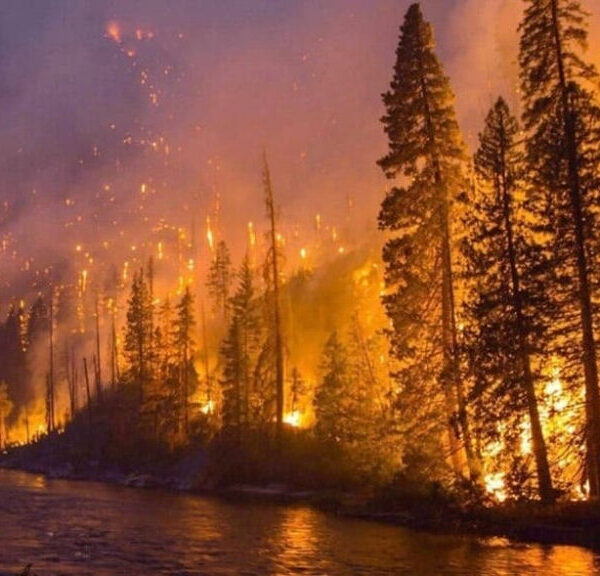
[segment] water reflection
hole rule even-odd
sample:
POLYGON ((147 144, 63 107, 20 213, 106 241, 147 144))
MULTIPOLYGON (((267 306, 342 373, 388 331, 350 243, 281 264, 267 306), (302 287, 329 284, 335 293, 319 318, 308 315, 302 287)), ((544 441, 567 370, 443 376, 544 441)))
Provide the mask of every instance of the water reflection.
POLYGON ((393 575, 428 576, 458 575, 481 576, 576 576, 600 573, 599 557, 587 550, 573 547, 551 547, 512 545, 501 539, 482 540, 464 537, 431 535, 373 523, 338 519, 304 507, 282 507, 261 503, 231 503, 214 499, 147 491, 139 491, 97 484, 55 481, 20 473, 0 471, 0 574, 16 574, 30 561, 40 576, 106 576, 167 575, 171 576, 303 574, 308 575, 393 575))

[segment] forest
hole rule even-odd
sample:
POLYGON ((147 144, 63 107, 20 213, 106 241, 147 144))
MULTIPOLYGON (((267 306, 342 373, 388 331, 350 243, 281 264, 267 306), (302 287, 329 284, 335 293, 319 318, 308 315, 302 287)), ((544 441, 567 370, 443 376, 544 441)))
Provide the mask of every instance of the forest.
MULTIPOLYGON (((194 215, 203 226, 157 228, 150 242, 134 247, 126 260, 96 262, 84 244, 75 244, 68 272, 38 276, 32 290, 16 293, 0 327, 0 448, 10 455, 32 446, 55 447, 75 470, 94 463, 127 471, 159 470, 193 454, 207 454, 202 486, 282 482, 302 488, 380 489, 448 494, 492 505, 510 501, 594 501, 600 497, 600 394, 598 368, 600 318, 600 76, 587 51, 589 4, 572 0, 526 0, 519 32, 519 83, 513 94, 494 95, 474 151, 467 148, 457 119, 453 89, 436 50, 433 28, 418 2, 410 6, 401 25, 391 82, 382 97, 382 125, 388 152, 376 161, 388 183, 376 223, 357 233, 342 213, 339 225, 316 215, 300 230, 286 221, 286 206, 278 203, 278 166, 269 162, 268 147, 257 159, 256 201, 264 205, 264 220, 246 224, 244 250, 233 250, 225 227, 220 225, 220 197, 216 192, 209 212, 194 215)), ((347 196, 345 210, 353 210, 353 197, 347 196)))

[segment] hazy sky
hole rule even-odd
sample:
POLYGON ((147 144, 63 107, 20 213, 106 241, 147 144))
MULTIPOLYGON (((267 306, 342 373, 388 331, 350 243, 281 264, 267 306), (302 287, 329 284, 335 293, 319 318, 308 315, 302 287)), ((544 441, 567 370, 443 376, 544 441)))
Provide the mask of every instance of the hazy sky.
MULTIPOLYGON (((285 217, 300 218, 319 211, 332 216, 344 209, 347 194, 355 197, 357 214, 373 216, 386 185, 374 163, 386 150, 379 119, 383 112, 380 96, 390 81, 399 27, 410 1, 398 0, 21 0, 0 3, 0 235, 12 232, 20 254, 53 260, 70 249, 73 239, 88 241, 103 236, 144 235, 143 219, 149 227, 162 217, 187 225, 194 217, 202 222, 215 185, 222 195, 225 230, 234 240, 241 237, 242 222, 262 219, 259 154, 263 144, 269 151, 276 190, 285 217)), ((468 143, 474 143, 484 113, 500 91, 514 101, 516 44, 520 2, 516 0, 424 0, 423 9, 435 27, 439 50, 456 92, 459 117, 468 143)))

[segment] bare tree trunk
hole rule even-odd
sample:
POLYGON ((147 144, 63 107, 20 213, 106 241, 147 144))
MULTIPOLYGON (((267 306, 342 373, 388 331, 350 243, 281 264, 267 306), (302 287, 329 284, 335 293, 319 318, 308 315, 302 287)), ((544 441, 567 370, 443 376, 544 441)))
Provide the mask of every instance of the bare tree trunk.
POLYGON ((205 373, 206 383, 206 389, 207 401, 210 407, 210 402, 212 402, 212 384, 210 376, 209 367, 209 361, 208 340, 204 304, 202 301, 201 308, 201 314, 203 349, 203 360, 205 373))
POLYGON ((48 431, 51 432, 55 429, 55 418, 54 403, 55 399, 54 384, 54 311, 53 307, 54 293, 52 289, 50 293, 49 314, 49 363, 48 386, 48 431))
POLYGON ((284 373, 283 342, 281 318, 278 253, 277 246, 276 217, 270 172, 265 151, 263 169, 263 180, 266 204, 270 227, 271 259, 271 270, 273 285, 273 302, 275 353, 276 385, 276 439, 278 448, 281 448, 283 428, 284 402, 284 373))
POLYGON ((92 359, 93 361, 94 375, 95 383, 96 397, 98 402, 102 402, 102 388, 100 378, 100 373, 99 364, 95 354, 92 359))
POLYGON ((87 358, 84 357, 83 361, 84 371, 84 375, 86 387, 86 397, 87 403, 88 419, 91 423, 91 412, 92 408, 91 403, 91 395, 90 386, 89 375, 88 371, 87 358))
POLYGON ((101 352, 100 339, 100 314, 99 309, 98 294, 96 294, 95 305, 95 333, 96 355, 94 360, 95 372, 97 395, 100 399, 101 395, 101 382, 102 378, 101 373, 101 352))

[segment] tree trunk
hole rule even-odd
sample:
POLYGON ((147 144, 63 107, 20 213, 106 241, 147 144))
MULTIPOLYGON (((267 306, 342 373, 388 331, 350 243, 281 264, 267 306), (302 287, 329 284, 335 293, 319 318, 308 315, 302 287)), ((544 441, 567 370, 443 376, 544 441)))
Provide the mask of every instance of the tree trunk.
POLYGON ((276 384, 276 440, 278 448, 281 448, 283 427, 284 399, 284 377, 283 344, 279 290, 279 272, 277 248, 276 220, 273 194, 269 169, 265 151, 264 158, 264 170, 263 175, 266 198, 267 211, 270 225, 270 236, 272 256, 272 260, 271 265, 272 269, 273 289, 273 303, 274 325, 276 384))
POLYGON ((478 481, 481 474, 481 468, 473 448, 464 391, 458 370, 458 353, 451 251, 449 213, 447 193, 436 149, 436 137, 429 102, 430 98, 426 79, 423 73, 423 64, 421 60, 420 84, 425 107, 425 116, 427 136, 434 173, 435 185, 439 200, 440 234, 440 248, 442 260, 442 335, 443 357, 442 382, 446 403, 448 422, 448 431, 454 472, 462 476, 462 464, 460 454, 463 447, 471 480, 478 481), (453 423, 457 417, 458 427, 453 423), (460 437, 461 431, 463 439, 462 447, 460 437))
POLYGON ((88 371, 87 358, 84 357, 83 361, 84 371, 84 375, 86 387, 86 396, 87 404, 88 420, 91 424, 91 412, 92 408, 91 403, 91 395, 90 386, 89 375, 88 371))
POLYGON ((54 369, 54 317, 53 304, 54 294, 52 289, 50 293, 49 318, 49 363, 48 386, 48 431, 51 432, 55 429, 55 412, 54 369))
POLYGON ((590 487, 590 498, 597 500, 600 496, 600 394, 598 386, 598 374, 593 322, 589 270, 587 261, 579 161, 579 152, 577 148, 575 117, 569 98, 569 89, 565 73, 564 58, 560 28, 557 0, 551 0, 552 18, 561 95, 561 100, 568 160, 568 175, 572 222, 575 239, 574 248, 576 259, 578 282, 578 295, 581 321, 586 401, 586 424, 587 470, 590 487))

